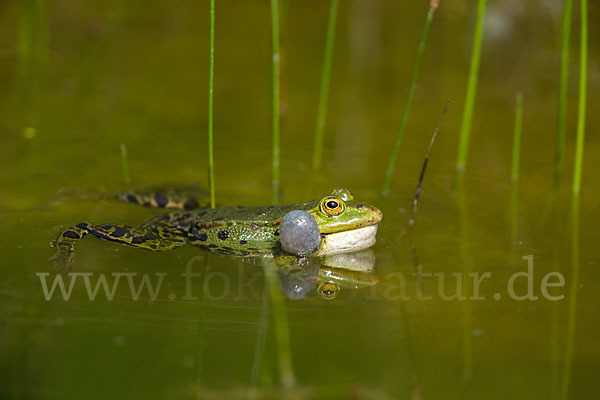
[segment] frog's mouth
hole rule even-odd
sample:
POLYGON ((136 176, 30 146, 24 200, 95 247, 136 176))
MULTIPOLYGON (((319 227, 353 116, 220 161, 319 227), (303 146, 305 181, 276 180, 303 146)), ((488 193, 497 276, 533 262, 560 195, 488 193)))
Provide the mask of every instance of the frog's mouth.
POLYGON ((378 224, 368 226, 350 230, 327 234, 322 237, 321 245, 315 254, 321 256, 342 253, 359 251, 370 247, 374 245, 376 241, 376 235, 378 227, 378 224))

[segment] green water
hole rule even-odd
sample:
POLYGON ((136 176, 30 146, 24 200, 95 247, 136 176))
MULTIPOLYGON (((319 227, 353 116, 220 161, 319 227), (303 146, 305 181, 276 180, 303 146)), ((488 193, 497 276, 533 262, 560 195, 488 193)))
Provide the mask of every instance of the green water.
MULTIPOLYGON (((567 381, 567 398, 597 398, 600 361, 598 214, 598 113, 600 7, 590 1, 588 119, 578 237, 573 234, 569 213, 576 104, 576 56, 571 65, 565 174, 555 197, 552 190, 561 2, 489 2, 469 159, 462 193, 454 189, 454 170, 476 1, 442 2, 433 23, 389 198, 377 199, 401 114, 427 2, 343 1, 340 5, 327 118, 323 169, 317 173, 310 170, 329 1, 282 1, 282 57, 281 202, 288 203, 322 197, 336 187, 350 188, 356 197, 379 206, 384 215, 374 249, 379 283, 367 288, 342 290, 334 301, 323 300, 314 289, 304 300, 288 300, 280 290, 276 273, 230 258, 207 254, 189 246, 157 254, 89 238, 79 243, 75 271, 111 277, 116 273, 148 274, 153 283, 164 273, 161 289, 153 302, 145 288, 136 301, 127 285, 121 284, 110 302, 101 292, 92 302, 80 280, 67 302, 58 293, 46 301, 39 274, 51 284, 56 274, 46 261, 54 253, 49 244, 63 227, 84 221, 138 224, 158 211, 115 202, 111 195, 124 187, 119 145, 127 145, 132 185, 207 183, 208 2, 89 2, 28 0, 0 4, 0 159, 1 209, 0 322, 1 398, 293 398, 452 399, 561 398, 567 381), (516 237, 510 238, 510 172, 515 93, 524 95, 522 162, 518 196, 516 237), (400 238, 431 132, 448 97, 453 101, 433 151, 413 234, 400 238), (516 300, 507 290, 514 274, 527 271, 527 256, 533 256, 533 300, 516 300), (562 273, 565 286, 549 288, 549 295, 565 297, 552 302, 540 291, 545 274, 562 273), (465 300, 446 300, 439 293, 439 275, 443 273, 445 294, 457 293, 455 273, 463 274, 465 300), (574 334, 568 337, 569 305, 576 293, 574 334), (467 274, 484 275, 477 300, 467 274), (188 284, 182 275, 189 263, 197 274, 188 284), (571 263, 575 236, 579 262, 571 263), (580 274, 572 291, 574 267, 580 274)), ((215 102, 215 193, 219 205, 265 205, 271 201, 270 29, 269 2, 216 2, 215 102)), ((520 297, 529 290, 526 277, 514 279, 514 293, 520 297)), ((572 53, 578 54, 578 11, 575 7, 572 53)))

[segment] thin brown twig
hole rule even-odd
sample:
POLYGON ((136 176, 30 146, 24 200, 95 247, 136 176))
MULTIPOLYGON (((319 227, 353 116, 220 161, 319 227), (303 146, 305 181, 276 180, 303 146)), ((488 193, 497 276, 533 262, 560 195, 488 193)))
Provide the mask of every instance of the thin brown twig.
POLYGON ((414 225, 415 218, 418 206, 419 199, 421 191, 421 188, 425 173, 429 159, 433 146, 444 117, 450 104, 450 99, 448 99, 445 105, 442 113, 439 119, 436 127, 432 135, 430 143, 423 163, 418 182, 414 198, 413 198, 411 214, 409 219, 405 227, 400 234, 400 237, 404 236, 407 232, 408 229, 414 225))

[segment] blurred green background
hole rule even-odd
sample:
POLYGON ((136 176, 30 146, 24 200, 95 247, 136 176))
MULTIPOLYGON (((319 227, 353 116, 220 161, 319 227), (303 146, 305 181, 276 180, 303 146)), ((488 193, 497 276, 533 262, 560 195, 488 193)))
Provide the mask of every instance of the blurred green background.
MULTIPOLYGON (((138 224, 158 211, 117 203, 111 196, 124 187, 119 145, 127 145, 132 186, 207 183, 208 1, 133 1, 93 2, 26 0, 0 2, 0 209, 1 261, 0 268, 0 398, 245 398, 502 399, 561 398, 568 372, 568 398, 599 397, 600 349, 598 246, 600 217, 598 114, 600 6, 589 2, 588 116, 578 244, 579 253, 576 309, 570 310, 573 236, 568 217, 575 134, 578 52, 578 1, 574 10, 569 84, 566 159, 562 186, 553 191, 553 175, 562 1, 489 1, 465 189, 460 205, 454 192, 455 161, 477 1, 442 1, 431 27, 410 116, 389 197, 378 197, 397 130, 428 5, 427 1, 341 0, 338 19, 325 137, 324 165, 317 173, 310 168, 329 3, 322 0, 280 1, 282 63, 281 202, 290 203, 321 197, 340 186, 384 211, 375 251, 380 282, 371 288, 343 291, 329 303, 313 291, 302 301, 268 299, 262 268, 188 247, 158 254, 90 239, 78 244, 77 272, 168 273, 158 300, 134 299, 123 284, 111 302, 101 296, 90 302, 82 285, 75 285, 71 300, 45 300, 37 272, 55 274, 46 261, 54 253, 49 244, 64 227, 83 221, 138 224), (436 293, 437 276, 414 277, 416 263, 426 273, 491 272, 480 288, 485 301, 419 300, 413 295, 420 284, 426 294, 436 293), (515 93, 525 96, 517 236, 510 236, 510 170, 515 93), (431 157, 413 236, 401 236, 429 138, 447 98, 453 99, 431 157), (526 270, 525 255, 533 255, 536 301, 492 300, 493 293, 505 293, 511 275, 526 270), (540 280, 551 270, 565 275, 564 300, 550 302, 540 296, 540 280), (203 256, 193 269, 204 274, 192 281, 197 301, 185 301, 185 266, 197 255, 203 256), (397 272, 405 275, 408 300, 393 299, 397 272), (567 335, 569 315, 576 315, 574 335, 567 335), (282 353, 291 358, 291 371, 282 371, 282 353), (290 348, 282 349, 277 332, 287 334, 290 348), (573 345, 572 357, 565 356, 568 343, 573 345), (280 377, 291 372, 293 385, 280 377)), ((271 31, 269 1, 216 1, 214 112, 216 204, 267 205, 271 200, 271 31)), ((519 280, 518 293, 526 291, 526 282, 519 280)))

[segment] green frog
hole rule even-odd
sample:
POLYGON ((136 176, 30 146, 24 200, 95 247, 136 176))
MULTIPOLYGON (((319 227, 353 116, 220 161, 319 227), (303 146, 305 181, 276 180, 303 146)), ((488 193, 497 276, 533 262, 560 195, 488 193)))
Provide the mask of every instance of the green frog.
POLYGON ((318 226, 319 246, 306 255, 321 256, 357 251, 371 247, 374 243, 378 224, 382 218, 382 212, 374 206, 355 201, 351 192, 345 189, 337 189, 321 199, 284 206, 198 208, 198 201, 190 197, 172 196, 165 192, 147 193, 124 192, 118 199, 127 202, 163 208, 180 208, 180 210, 151 218, 137 227, 118 224, 95 224, 83 222, 62 231, 54 243, 58 251, 50 260, 63 274, 71 271, 73 264, 74 246, 77 241, 90 234, 105 240, 153 251, 165 251, 179 247, 187 243, 208 251, 221 254, 242 257, 286 255, 280 240, 280 224, 284 216, 292 211, 299 210, 310 214, 318 226))

